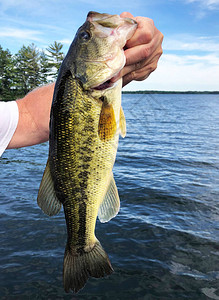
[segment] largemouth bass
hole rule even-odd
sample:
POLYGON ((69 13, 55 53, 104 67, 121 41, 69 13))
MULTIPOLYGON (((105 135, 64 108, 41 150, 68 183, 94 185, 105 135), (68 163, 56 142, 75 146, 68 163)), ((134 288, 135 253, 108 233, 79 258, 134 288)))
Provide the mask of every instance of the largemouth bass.
POLYGON ((37 201, 42 210, 50 216, 57 214, 63 204, 67 228, 67 243, 64 258, 63 276, 64 288, 66 292, 70 290, 77 292, 83 287, 90 276, 98 278, 110 274, 113 270, 108 256, 95 236, 95 227, 97 214, 101 222, 107 222, 118 213, 120 205, 119 196, 112 172, 117 150, 119 135, 125 136, 126 130, 125 119, 121 105, 121 91, 122 83, 121 79, 114 83, 116 77, 125 64, 125 57, 123 49, 127 41, 135 32, 137 25, 134 20, 116 15, 102 14, 94 12, 89 12, 85 23, 79 28, 60 69, 55 87, 50 119, 49 153, 47 163, 39 190, 37 201))

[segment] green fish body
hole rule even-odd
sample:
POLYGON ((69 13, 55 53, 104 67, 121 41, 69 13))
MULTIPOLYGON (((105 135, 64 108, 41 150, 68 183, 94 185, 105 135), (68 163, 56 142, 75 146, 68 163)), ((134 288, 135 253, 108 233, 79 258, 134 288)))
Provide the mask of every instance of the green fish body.
POLYGON ((38 194, 38 203, 44 212, 50 216, 58 213, 63 205, 65 216, 68 236, 64 259, 63 277, 65 292, 71 290, 76 292, 82 288, 90 276, 100 278, 113 272, 108 256, 95 236, 95 227, 97 215, 101 222, 107 222, 118 213, 120 205, 118 193, 112 172, 118 145, 119 133, 124 137, 126 132, 124 115, 121 106, 121 78, 115 85, 110 81, 124 65, 124 54, 122 49, 126 41, 135 32, 136 24, 132 19, 123 19, 118 16, 90 12, 85 23, 79 29, 60 70, 58 78, 56 83, 51 111, 50 124, 49 153, 46 167, 38 194), (123 36, 119 39, 121 32, 123 36))

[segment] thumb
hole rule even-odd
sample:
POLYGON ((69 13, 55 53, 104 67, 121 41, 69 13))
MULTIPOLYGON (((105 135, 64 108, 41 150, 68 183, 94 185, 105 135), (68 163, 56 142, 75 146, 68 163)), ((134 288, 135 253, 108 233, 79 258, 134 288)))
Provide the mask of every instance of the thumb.
POLYGON ((120 17, 125 18, 134 18, 132 14, 128 12, 124 12, 120 14, 120 17))

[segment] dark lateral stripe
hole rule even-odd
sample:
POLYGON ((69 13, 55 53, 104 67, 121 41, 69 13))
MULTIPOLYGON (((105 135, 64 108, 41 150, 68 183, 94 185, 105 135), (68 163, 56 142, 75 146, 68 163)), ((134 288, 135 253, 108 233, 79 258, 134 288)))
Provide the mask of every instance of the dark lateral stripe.
POLYGON ((87 206, 85 202, 84 201, 80 203, 79 208, 79 228, 77 233, 78 235, 78 243, 80 247, 78 248, 77 252, 82 253, 84 252, 84 248, 86 245, 86 210, 87 206))
POLYGON ((79 218, 79 228, 77 233, 78 235, 78 243, 80 248, 78 250, 79 253, 83 253, 84 252, 84 248, 86 245, 86 225, 87 225, 86 221, 86 217, 87 213, 86 212, 87 208, 87 204, 88 200, 86 192, 89 173, 88 168, 89 168, 89 164, 83 164, 82 170, 81 171, 78 175, 78 177, 80 180, 80 185, 81 191, 80 189, 81 197, 79 204, 79 212, 78 210, 79 218))

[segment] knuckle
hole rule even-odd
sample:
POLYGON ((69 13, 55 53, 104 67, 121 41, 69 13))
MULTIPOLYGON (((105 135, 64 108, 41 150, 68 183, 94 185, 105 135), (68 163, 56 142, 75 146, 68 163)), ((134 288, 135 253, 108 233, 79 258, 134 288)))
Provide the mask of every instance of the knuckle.
POLYGON ((146 59, 150 56, 151 52, 151 50, 149 46, 144 46, 146 47, 142 47, 141 54, 142 60, 145 59, 146 59))
POLYGON ((132 71, 130 75, 132 81, 133 80, 137 80, 137 76, 136 71, 132 71))
POLYGON ((158 65, 157 61, 156 63, 155 61, 152 72, 156 70, 158 65))
POLYGON ((144 80, 148 77, 151 72, 147 67, 147 70, 142 71, 138 73, 136 71, 134 75, 133 73, 134 78, 132 79, 138 81, 142 81, 144 80))
POLYGON ((129 83, 134 80, 138 80, 136 78, 136 73, 137 72, 133 71, 129 73, 123 78, 123 86, 129 83))
POLYGON ((149 74, 156 70, 157 66, 157 63, 155 63, 151 64, 148 68, 148 72, 149 74))
POLYGON ((163 49, 161 47, 158 52, 157 57, 159 59, 163 53, 163 49))
POLYGON ((132 71, 129 75, 129 82, 134 81, 132 80, 137 80, 138 77, 136 71, 132 71))
POLYGON ((141 61, 135 63, 134 68, 135 70, 139 70, 140 69, 143 67, 143 63, 144 63, 141 59, 141 61))
POLYGON ((154 23, 153 19, 149 19, 152 26, 154 27, 155 26, 154 23))
POLYGON ((149 74, 148 72, 147 74, 146 74, 142 76, 137 78, 136 81, 142 81, 148 78, 149 74))
POLYGON ((149 41, 148 42, 148 43, 152 41, 153 37, 153 35, 152 31, 147 31, 149 32, 145 32, 145 40, 149 41))
POLYGON ((157 69, 159 57, 155 60, 154 60, 152 64, 151 65, 152 70, 153 68, 152 72, 156 69, 157 69))
POLYGON ((147 44, 151 42, 153 38, 153 32, 150 30, 141 30, 143 31, 139 32, 138 36, 137 41, 139 45, 143 45, 147 44))

